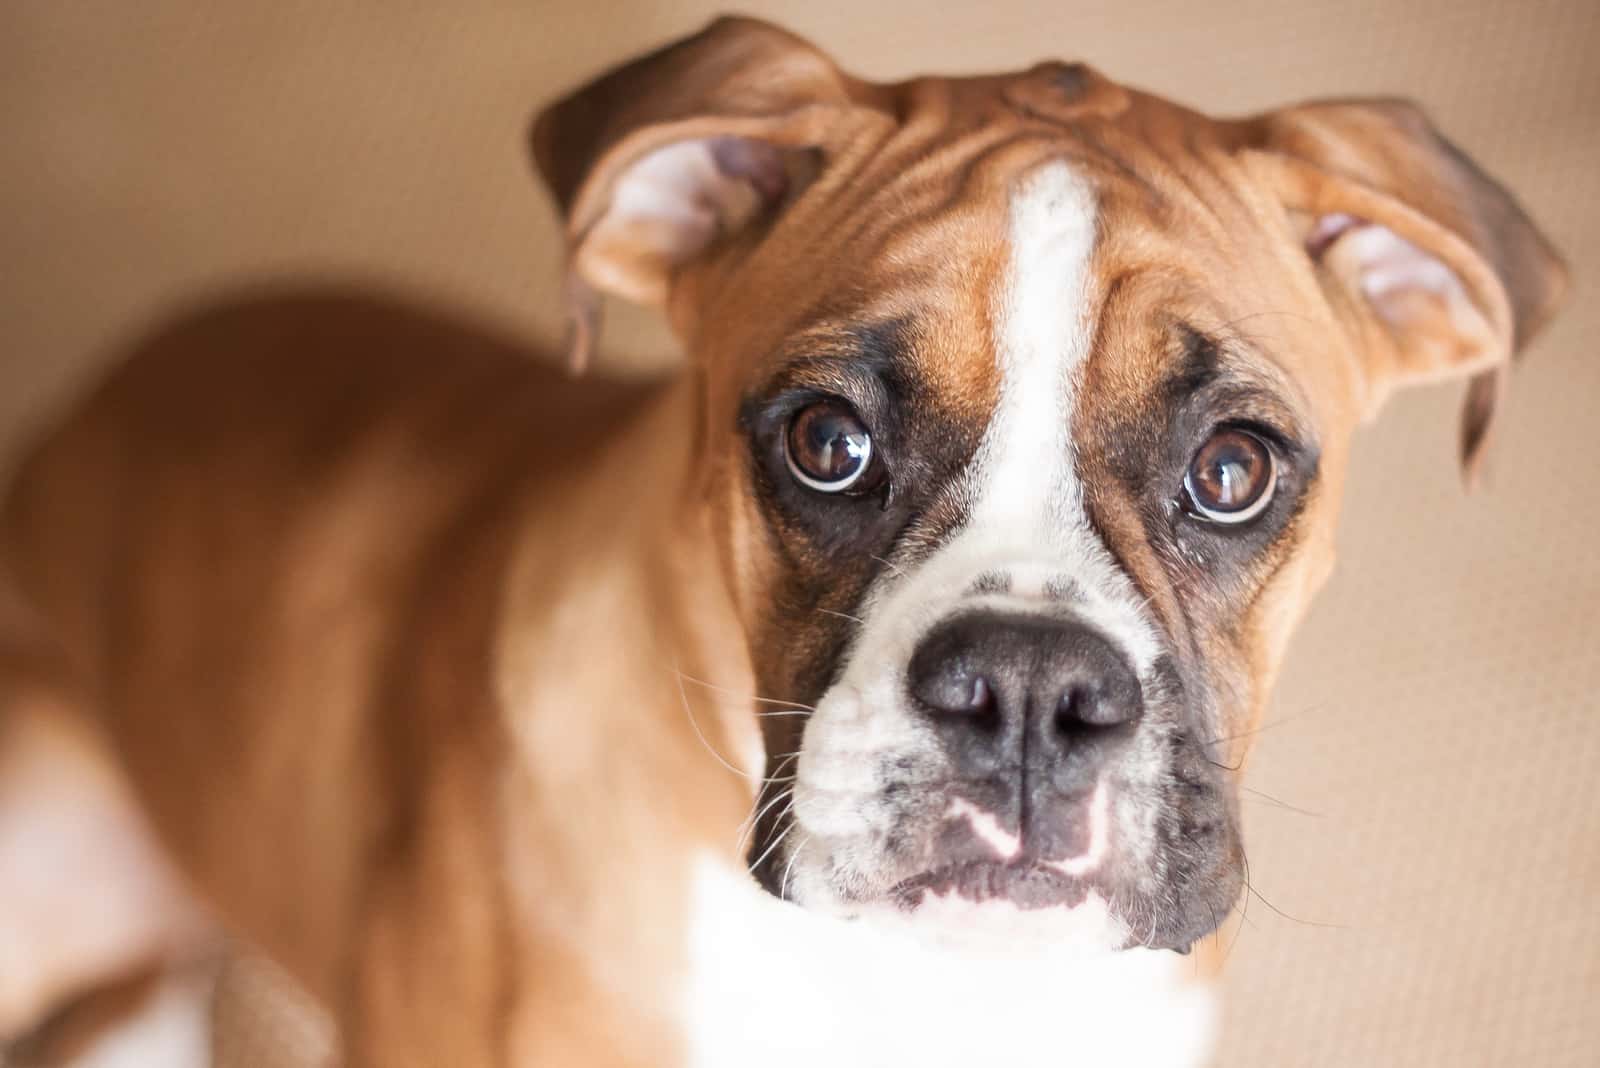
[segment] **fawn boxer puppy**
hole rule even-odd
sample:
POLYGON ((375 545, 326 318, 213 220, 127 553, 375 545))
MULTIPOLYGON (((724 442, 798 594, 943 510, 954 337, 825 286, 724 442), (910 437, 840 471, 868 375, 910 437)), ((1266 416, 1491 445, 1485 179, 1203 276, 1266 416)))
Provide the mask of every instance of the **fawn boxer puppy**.
POLYGON ((1565 281, 1558 259, 1510 197, 1401 101, 1321 102, 1224 122, 1117 85, 1081 64, 1045 63, 1019 74, 870 84, 776 27, 731 18, 600 78, 542 113, 532 132, 536 163, 567 217, 573 366, 592 354, 602 293, 661 307, 691 356, 678 382, 645 392, 561 382, 486 335, 359 299, 274 300, 212 313, 158 335, 24 466, 4 516, 4 695, 8 760, 56 761, 49 791, 2 790, 8 961, 0 1002, 13 1024, 74 985, 157 954, 187 922, 128 902, 192 900, 281 961, 337 1016, 347 1065, 658 1065, 1195 1062, 1206 1056, 1209 968, 1181 956, 1223 924, 1243 888, 1237 773, 1295 623, 1328 573, 1350 434, 1398 385, 1469 376, 1461 456, 1476 471, 1511 359, 1552 315, 1565 281), (28 897, 18 822, 57 829, 97 875, 28 897), (115 757, 179 878, 127 844, 138 827, 107 762, 115 757), (79 818, 52 817, 47 803, 82 787, 79 818), (51 940, 67 915, 85 916, 66 950, 51 940))

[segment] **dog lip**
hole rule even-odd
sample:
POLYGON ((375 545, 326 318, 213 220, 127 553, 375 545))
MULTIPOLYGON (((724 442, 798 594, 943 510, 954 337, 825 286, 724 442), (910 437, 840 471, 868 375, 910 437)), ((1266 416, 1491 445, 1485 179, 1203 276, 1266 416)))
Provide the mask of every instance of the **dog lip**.
POLYGON ((908 911, 914 911, 926 895, 958 897, 975 902, 999 900, 1025 910, 1081 904, 1090 889, 1084 880, 1067 875, 1048 864, 1032 860, 1019 859, 1006 862, 987 860, 970 861, 933 868, 903 880, 893 886, 886 896, 908 911))

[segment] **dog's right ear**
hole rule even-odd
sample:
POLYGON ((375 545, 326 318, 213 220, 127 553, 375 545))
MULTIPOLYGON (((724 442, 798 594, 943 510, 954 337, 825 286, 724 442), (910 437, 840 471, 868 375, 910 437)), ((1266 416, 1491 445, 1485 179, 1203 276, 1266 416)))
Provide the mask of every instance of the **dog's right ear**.
POLYGON ((665 305, 675 272, 732 231, 772 218, 816 172, 842 122, 868 90, 810 44, 769 24, 745 18, 722 18, 696 34, 615 69, 550 106, 537 117, 531 134, 534 160, 566 216, 569 364, 575 372, 587 365, 596 339, 601 291, 647 305, 665 305))

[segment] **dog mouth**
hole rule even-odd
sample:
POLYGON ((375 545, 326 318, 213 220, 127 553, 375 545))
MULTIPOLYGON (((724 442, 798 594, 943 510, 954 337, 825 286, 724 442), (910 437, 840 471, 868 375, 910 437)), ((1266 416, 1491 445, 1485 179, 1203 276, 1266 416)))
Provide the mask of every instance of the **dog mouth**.
POLYGON ((989 777, 959 777, 908 759, 813 763, 796 785, 794 805, 773 805, 762 834, 757 877, 769 891, 804 908, 915 941, 995 952, 1089 953, 1138 947, 1183 950, 1215 928, 1234 906, 1242 864, 1228 788, 1181 737, 1153 742, 1146 761, 1087 768, 1073 777, 1053 765, 1054 778, 1035 778, 1034 770, 1002 768, 989 777), (832 771, 864 767, 874 774, 850 777, 832 771))
MULTIPOLYGON (((1000 814, 967 796, 944 797, 902 840, 915 843, 897 864, 889 853, 876 869, 888 878, 860 878, 831 864, 830 852, 799 852, 796 904, 922 942, 988 953, 1090 954, 1138 947, 1184 951, 1226 916, 1236 895, 1232 852, 1221 839, 1224 821, 1214 819, 1210 836, 1199 826, 1192 832, 1151 810, 1151 800, 1104 775, 1090 790, 1059 800, 1049 824, 1000 814), (1155 822, 1154 841, 1124 836, 1140 830, 1140 815, 1155 822), (1179 874, 1167 879, 1151 874, 1152 864, 1158 872, 1179 874)), ((813 851, 815 839, 810 833, 801 839, 813 851)))
POLYGON ((975 861, 940 867, 903 880, 892 888, 887 896, 904 910, 914 911, 930 898, 958 898, 974 903, 1001 901, 1023 910, 1063 907, 1070 908, 1083 904, 1089 892, 1089 885, 1082 879, 1067 875, 1049 865, 1035 861, 975 861))
POLYGON ((1109 896, 1088 878, 1069 875, 1048 863, 1019 857, 1012 860, 973 860, 942 865, 901 880, 879 897, 847 907, 844 914, 884 932, 903 934, 918 942, 960 952, 1019 957, 1094 954, 1125 949, 1130 943, 1127 925, 1110 909, 1109 896))
POLYGON ((945 813, 944 824, 978 845, 983 855, 945 863, 899 881, 887 895, 902 907, 914 909, 928 897, 956 897, 975 903, 1000 900, 1024 910, 1057 907, 1073 907, 1082 903, 1088 892, 1087 879, 1101 866, 1108 849, 1109 823, 1109 792, 1104 781, 1098 783, 1083 805, 1085 839, 1078 855, 1051 859, 1041 858, 1031 849, 1022 834, 1012 834, 1000 826, 993 815, 963 798, 952 801, 945 813))

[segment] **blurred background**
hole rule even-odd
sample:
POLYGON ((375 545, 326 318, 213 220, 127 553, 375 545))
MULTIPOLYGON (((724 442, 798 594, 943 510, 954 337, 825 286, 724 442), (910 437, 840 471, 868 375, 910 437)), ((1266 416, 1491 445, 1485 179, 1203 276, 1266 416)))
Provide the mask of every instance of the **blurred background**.
MULTIPOLYGON (((1310 96, 1383 93, 1416 97, 1461 146, 1515 190, 1569 258, 1577 282, 1571 305, 1517 373, 1485 491, 1464 495, 1454 465, 1458 387, 1402 395, 1357 444, 1336 575, 1299 636, 1246 783, 1253 898, 1228 966, 1225 1066, 1600 1064, 1600 414, 1600 4, 1593 0, 1118 0, 996 0, 957 6, 869 0, 779 0, 742 6, 810 36, 855 72, 875 78, 1019 68, 1043 57, 1086 58, 1114 77, 1219 113, 1251 111, 1310 96)), ((198 0, 5 0, 0 26, 0 472, 26 434, 52 417, 133 337, 155 321, 242 287, 277 281, 362 283, 454 310, 538 343, 559 336, 557 222, 522 150, 526 121, 543 100, 621 58, 697 28, 718 6, 629 0, 202 2, 198 0)), ((285 1067, 318 1039, 268 970, 239 969, 222 1003, 226 1060, 285 1067)), ((674 365, 672 342, 642 315, 616 313, 608 333, 608 373, 654 374, 674 365)))

